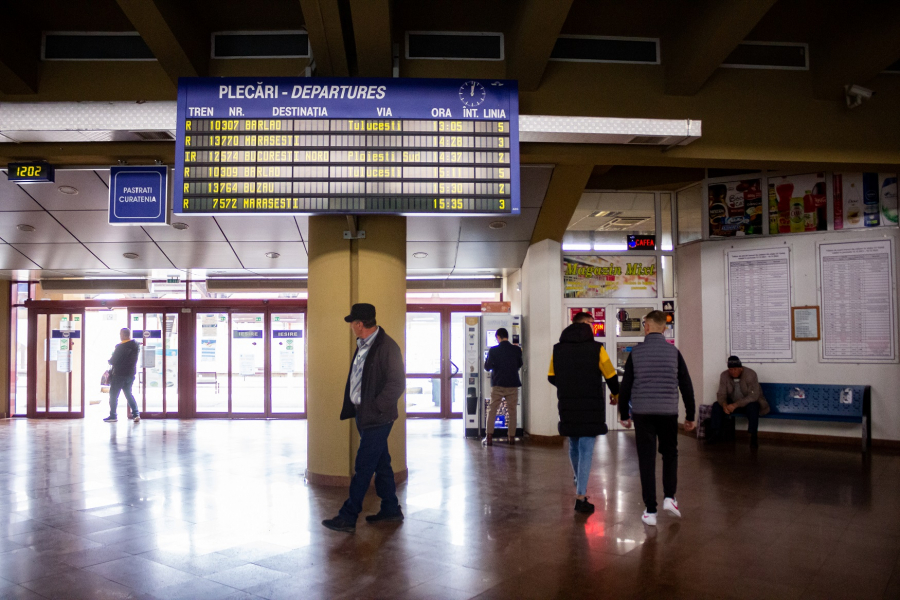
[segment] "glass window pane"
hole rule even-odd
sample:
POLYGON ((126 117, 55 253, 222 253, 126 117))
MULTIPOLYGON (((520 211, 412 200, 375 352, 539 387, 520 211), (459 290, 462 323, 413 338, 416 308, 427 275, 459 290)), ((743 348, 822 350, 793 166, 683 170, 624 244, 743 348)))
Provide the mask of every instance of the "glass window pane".
MULTIPOLYGON (((451 323, 451 374, 462 372, 465 362, 465 317, 478 317, 482 313, 453 312, 450 317, 451 323)), ((462 376, 454 377, 450 380, 451 413, 463 413, 465 404, 465 389, 462 376)))
POLYGON ((15 382, 13 408, 13 414, 22 415, 27 414, 27 352, 28 330, 27 309, 23 307, 17 307, 13 316, 16 320, 16 337, 12 340, 14 347, 13 351, 15 359, 15 382))
POLYGON ((177 413, 179 409, 178 382, 178 314, 169 313, 165 315, 165 330, 163 335, 165 336, 165 407, 167 413, 177 413))
POLYGON ((195 360, 196 368, 196 412, 201 413, 227 413, 228 406, 228 315, 220 313, 196 313, 197 340, 195 360))
POLYGON ((271 346, 271 390, 272 396, 271 409, 273 413, 305 413, 305 345, 306 341, 304 331, 305 313, 273 313, 271 324, 272 335, 271 346))
MULTIPOLYGON (((85 315, 85 371, 86 377, 85 394, 88 404, 88 418, 103 418, 109 415, 109 385, 102 385, 101 380, 103 374, 111 368, 108 362, 120 340, 120 330, 125 327, 130 327, 126 308, 113 308, 115 309, 86 310, 85 315)), ((121 392, 116 412, 125 418, 127 411, 127 401, 121 392)), ((139 405, 141 405, 140 388, 137 377, 132 390, 139 405)))
POLYGON ((264 347, 265 343, 264 330, 264 315, 253 313, 234 313, 230 316, 232 320, 231 369, 231 396, 233 413, 264 413, 265 380, 264 373, 265 362, 264 347))
POLYGON ((656 235, 656 219, 655 194, 644 192, 585 192, 582 196, 564 235, 563 244, 563 251, 627 251, 627 235, 656 235))
POLYGON ((427 379, 429 378, 407 378, 406 399, 406 409, 408 414, 413 413, 440 413, 441 390, 439 378, 427 379))
POLYGON ((616 322, 617 336, 622 337, 644 337, 642 322, 644 316, 655 309, 652 307, 633 307, 629 306, 619 308, 616 314, 616 322))
POLYGON ((702 235, 702 209, 701 186, 699 184, 678 192, 677 193, 677 225, 678 245, 701 239, 702 235))
POLYGON ((406 369, 407 373, 425 374, 440 373, 441 347, 441 313, 409 312, 406 318, 406 369))
POLYGON ((81 330, 81 315, 69 315, 49 314, 50 326, 45 344, 49 366, 46 372, 46 378, 39 384, 47 386, 46 390, 38 389, 39 403, 39 410, 43 410, 49 397, 49 412, 81 412, 81 399, 82 339, 67 334, 81 330), (53 332, 58 332, 57 337, 53 337, 53 332))
POLYGON ((662 238, 659 245, 659 249, 670 252, 673 248, 672 223, 672 195, 669 193, 660 193, 660 204, 661 234, 662 238))
MULTIPOLYGON (((140 339, 136 337, 136 341, 142 345, 138 374, 141 384, 139 389, 144 395, 144 410, 154 413, 161 413, 163 409, 163 393, 164 388, 163 375, 163 315, 159 313, 148 313, 144 316, 143 335, 140 339)), ((134 394, 138 397, 138 389, 134 394)), ((141 404, 139 396, 137 403, 141 404)))
POLYGON ((668 298, 674 297, 674 257, 670 255, 661 256, 662 268, 663 297, 668 298))

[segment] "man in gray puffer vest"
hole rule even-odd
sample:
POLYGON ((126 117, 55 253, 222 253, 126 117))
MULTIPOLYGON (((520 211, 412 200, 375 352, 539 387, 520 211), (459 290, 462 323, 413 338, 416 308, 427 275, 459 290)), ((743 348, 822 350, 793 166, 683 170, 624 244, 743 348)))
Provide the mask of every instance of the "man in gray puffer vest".
POLYGON ((657 444, 663 463, 664 509, 677 517, 681 516, 675 497, 677 482, 677 455, 678 399, 680 390, 686 409, 685 431, 694 430, 695 401, 692 384, 687 367, 681 354, 674 345, 668 343, 663 334, 666 327, 665 312, 652 311, 645 316, 643 323, 645 337, 643 342, 634 347, 625 364, 625 371, 620 388, 619 408, 622 425, 630 429, 633 419, 643 497, 646 508, 641 521, 655 527, 657 518, 656 483, 655 473, 657 444))

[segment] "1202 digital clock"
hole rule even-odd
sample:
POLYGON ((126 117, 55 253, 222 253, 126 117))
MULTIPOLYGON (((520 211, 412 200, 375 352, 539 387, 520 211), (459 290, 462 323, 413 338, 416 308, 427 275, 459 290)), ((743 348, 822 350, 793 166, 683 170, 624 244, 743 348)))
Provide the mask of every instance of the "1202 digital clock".
POLYGON ((39 162, 31 163, 10 163, 8 166, 7 176, 9 181, 21 183, 54 182, 55 175, 53 166, 47 163, 39 162))

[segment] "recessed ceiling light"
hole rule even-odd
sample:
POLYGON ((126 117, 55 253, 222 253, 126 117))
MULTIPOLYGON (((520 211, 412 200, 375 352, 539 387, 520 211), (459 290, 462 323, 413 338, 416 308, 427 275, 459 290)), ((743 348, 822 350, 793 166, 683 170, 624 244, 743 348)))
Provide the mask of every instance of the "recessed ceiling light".
POLYGON ((58 189, 59 192, 68 195, 76 195, 79 193, 78 189, 72 186, 65 185, 63 186, 59 186, 58 189))
POLYGON ((139 254, 131 252, 127 252, 123 254, 124 258, 133 260, 139 258, 139 254))
POLYGON ((507 224, 503 221, 494 221, 489 223, 489 228, 492 229, 497 230, 505 228, 507 224))
POLYGON ((172 223, 172 227, 177 230, 186 230, 190 227, 187 223, 179 222, 174 222, 176 223, 172 223))
POLYGON ((31 232, 35 231, 35 227, 28 224, 19 224, 16 226, 17 230, 24 232, 31 232))
POLYGON ((271 259, 276 259, 280 257, 280 253, 274 252, 266 252, 265 256, 271 259))
POLYGON ((411 255, 415 258, 419 259, 423 259, 427 257, 429 255, 425 252, 416 252, 411 255))

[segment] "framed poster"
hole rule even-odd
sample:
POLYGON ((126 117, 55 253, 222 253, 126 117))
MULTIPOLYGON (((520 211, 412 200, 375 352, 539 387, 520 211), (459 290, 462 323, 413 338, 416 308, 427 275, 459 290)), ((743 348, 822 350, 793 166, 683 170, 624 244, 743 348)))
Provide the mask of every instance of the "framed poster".
POLYGON ((763 217, 761 179, 757 178, 730 182, 710 183, 707 188, 708 194, 709 220, 709 235, 721 237, 762 234, 763 217))
POLYGON ((827 199, 825 177, 824 173, 772 177, 768 177, 769 225, 770 235, 827 230, 827 199))
POLYGON ((834 230, 857 228, 898 225, 897 175, 880 173, 833 173, 834 212, 834 230))
POLYGON ((800 307, 792 307, 792 312, 791 316, 792 324, 792 340, 797 341, 815 341, 819 340, 821 336, 818 306, 802 306, 800 307))

